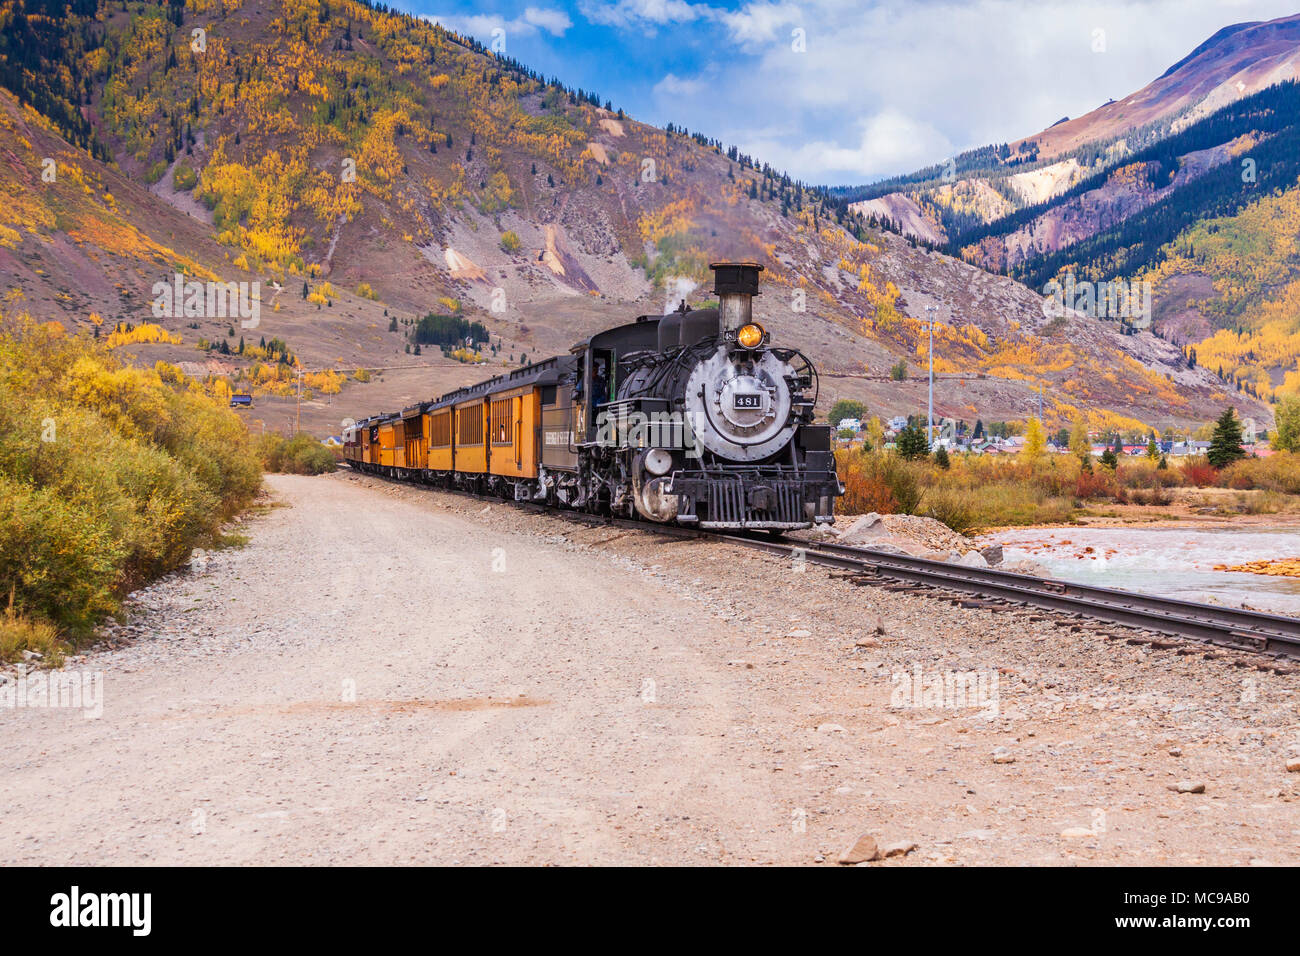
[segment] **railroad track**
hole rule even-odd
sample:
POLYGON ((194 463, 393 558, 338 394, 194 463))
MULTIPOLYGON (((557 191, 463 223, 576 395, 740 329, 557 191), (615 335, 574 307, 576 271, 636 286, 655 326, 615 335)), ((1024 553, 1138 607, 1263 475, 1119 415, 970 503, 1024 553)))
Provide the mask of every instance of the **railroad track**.
POLYGON ((1300 619, 1033 576, 991 568, 967 567, 918 557, 830 543, 801 542, 788 540, 770 541, 733 535, 720 535, 723 539, 749 547, 790 555, 801 551, 806 561, 847 571, 868 580, 886 579, 982 596, 1145 629, 1158 633, 1281 658, 1300 660, 1300 619))
POLYGON ((468 494, 480 500, 510 504, 528 511, 553 514, 582 524, 621 527, 683 538, 709 538, 771 553, 781 554, 844 571, 859 583, 883 583, 888 582, 961 593, 1144 629, 1159 634, 1282 659, 1300 660, 1300 619, 1027 575, 991 568, 969 567, 896 553, 831 543, 754 536, 651 523, 563 510, 532 502, 512 502, 492 496, 468 494))

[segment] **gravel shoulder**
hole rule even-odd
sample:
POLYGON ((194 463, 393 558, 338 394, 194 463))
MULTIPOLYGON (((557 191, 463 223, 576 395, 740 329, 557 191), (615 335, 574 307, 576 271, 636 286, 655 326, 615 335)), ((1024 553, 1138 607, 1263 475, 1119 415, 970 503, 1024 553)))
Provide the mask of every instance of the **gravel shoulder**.
POLYGON ((247 522, 248 546, 218 553, 134 596, 132 617, 105 647, 68 662, 67 672, 102 673, 103 716, 47 706, 0 709, 0 864, 830 864, 863 833, 916 849, 869 865, 980 864, 1294 864, 1300 861, 1300 775, 1285 768, 1300 752, 1296 674, 1256 670, 1251 658, 1130 643, 1133 631, 1026 611, 980 608, 839 580, 826 570, 722 544, 577 524, 561 518, 345 473, 324 478, 268 477, 280 506, 247 522))

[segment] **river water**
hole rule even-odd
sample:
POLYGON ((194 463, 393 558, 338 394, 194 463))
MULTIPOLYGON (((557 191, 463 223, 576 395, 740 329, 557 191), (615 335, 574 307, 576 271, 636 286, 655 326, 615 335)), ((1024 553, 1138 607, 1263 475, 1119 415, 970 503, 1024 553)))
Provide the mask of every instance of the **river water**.
POLYGON ((983 536, 980 543, 1002 542, 1006 561, 1028 558, 1047 568, 1051 576, 1071 581, 1197 601, 1205 601, 1300 616, 1300 579, 1215 570, 1216 565, 1232 566, 1255 560, 1300 557, 1300 530, 1257 526, 1230 528, 1046 528, 1016 529, 983 536))

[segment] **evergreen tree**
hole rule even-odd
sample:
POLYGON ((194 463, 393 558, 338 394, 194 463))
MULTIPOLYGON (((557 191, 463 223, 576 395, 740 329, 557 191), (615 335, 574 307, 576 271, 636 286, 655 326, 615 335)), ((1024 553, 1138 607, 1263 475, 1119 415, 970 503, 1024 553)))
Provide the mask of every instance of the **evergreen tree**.
POLYGON ((1216 467, 1223 467, 1246 456, 1241 446, 1242 428, 1233 408, 1228 406, 1216 422, 1207 456, 1208 463, 1216 467))
POLYGON ((1106 467, 1112 470, 1116 469, 1118 465, 1118 457, 1115 451, 1112 447, 1107 447, 1100 457, 1101 463, 1106 467))
POLYGON ((941 445, 934 451, 934 460, 937 465, 944 469, 948 469, 951 463, 947 449, 941 445))
POLYGON ((901 457, 911 460, 923 457, 929 454, 928 442, 923 429, 916 425, 909 425, 896 436, 896 450, 901 457))

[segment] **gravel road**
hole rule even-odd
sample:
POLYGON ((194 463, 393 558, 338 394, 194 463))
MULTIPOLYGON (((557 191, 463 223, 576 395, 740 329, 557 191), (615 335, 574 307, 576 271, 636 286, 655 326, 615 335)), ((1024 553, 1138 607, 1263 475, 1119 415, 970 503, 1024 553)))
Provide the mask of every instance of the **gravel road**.
POLYGON ((823 570, 712 542, 668 540, 341 473, 327 478, 268 477, 277 506, 245 522, 248 546, 215 553, 133 597, 133 615, 106 646, 68 662, 67 674, 102 674, 102 717, 53 706, 0 709, 0 863, 87 864, 814 864, 830 864, 862 834, 916 848, 870 866, 958 863, 1298 863, 1300 774, 1285 770, 1297 751, 1297 675, 1259 671, 1229 655, 1219 661, 1126 642, 1133 633, 1018 611, 973 608, 839 581, 823 570), (923 690, 933 675, 972 674, 984 697, 933 696, 923 690))

